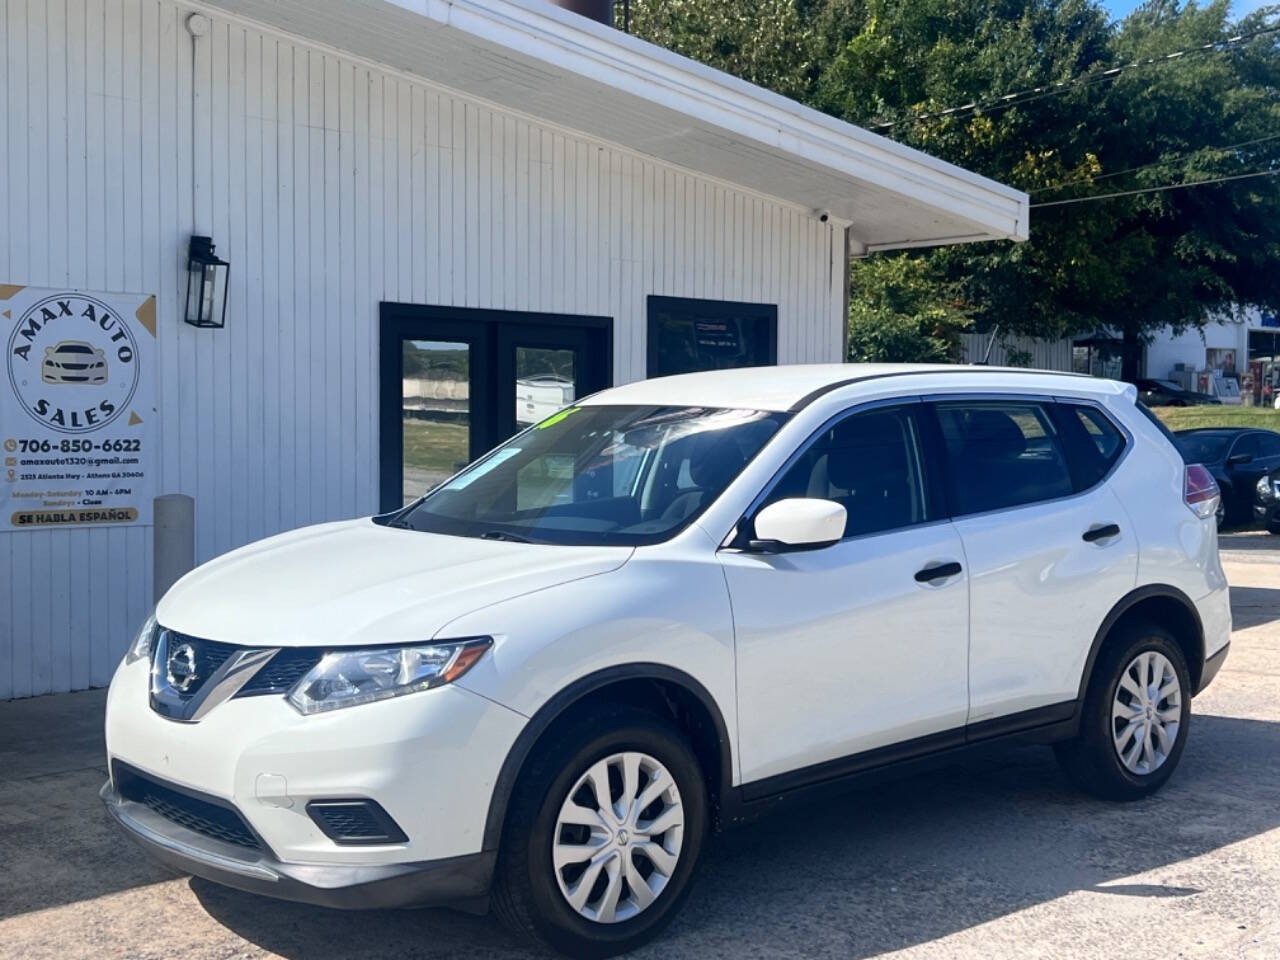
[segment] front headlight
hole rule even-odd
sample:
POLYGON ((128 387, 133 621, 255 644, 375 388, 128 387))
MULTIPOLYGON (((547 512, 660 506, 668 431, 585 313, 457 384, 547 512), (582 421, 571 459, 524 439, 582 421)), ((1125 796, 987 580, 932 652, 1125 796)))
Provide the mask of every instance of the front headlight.
POLYGON ((1264 476, 1256 483, 1256 493, 1259 500, 1265 501, 1270 500, 1274 496, 1271 484, 1268 477, 1264 476))
POLYGON ((295 685, 287 699, 300 713, 311 714, 390 698, 431 688, 452 682, 467 672, 492 644, 492 638, 482 637, 450 642, 387 648, 365 648, 330 652, 295 685))
POLYGON ((139 660, 150 656, 154 637, 157 631, 157 623, 153 612, 146 620, 138 632, 123 660, 126 665, 131 664, 139 660))

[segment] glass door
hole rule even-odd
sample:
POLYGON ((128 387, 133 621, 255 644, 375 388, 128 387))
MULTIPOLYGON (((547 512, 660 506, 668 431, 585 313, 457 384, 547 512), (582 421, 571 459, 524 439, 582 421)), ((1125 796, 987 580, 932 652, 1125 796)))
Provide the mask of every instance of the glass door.
POLYGON ((380 510, 393 510, 423 495, 483 452, 489 439, 490 397, 487 359, 489 348, 484 329, 448 317, 412 317, 394 313, 388 315, 384 306, 380 348, 380 510))
POLYGON ((510 436, 611 383, 611 321, 607 319, 383 303, 380 352, 380 508, 387 512, 413 501, 510 436))
POLYGON ((538 325, 506 323, 497 328, 497 362, 496 375, 504 394, 499 407, 498 433, 500 441, 540 421, 584 396, 602 389, 610 380, 603 366, 608 359, 600 350, 593 350, 593 333, 587 329, 558 325, 538 325), (510 389, 512 402, 507 405, 506 388, 510 389))
POLYGON ((402 499, 406 503, 418 498, 455 473, 471 460, 470 369, 472 350, 467 342, 401 340, 402 360, 402 499))

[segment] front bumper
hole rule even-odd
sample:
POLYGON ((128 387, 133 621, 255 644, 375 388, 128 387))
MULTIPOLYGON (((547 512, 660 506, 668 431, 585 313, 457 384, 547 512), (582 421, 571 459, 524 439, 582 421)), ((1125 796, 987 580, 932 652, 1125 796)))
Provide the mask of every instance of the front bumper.
POLYGON ((1280 526, 1280 483, 1276 483, 1276 497, 1264 502, 1255 501, 1253 512, 1255 520, 1262 523, 1269 529, 1280 526))
POLYGON ((488 810, 502 762, 527 721, 522 716, 452 684, 406 696, 312 716, 302 716, 278 695, 226 700, 197 722, 176 722, 158 714, 148 704, 149 666, 141 660, 120 667, 108 693, 105 728, 108 763, 125 765, 154 780, 233 808, 273 857, 281 863, 355 867, 436 862, 482 853, 488 810), (311 812, 312 803, 362 798, 376 803, 403 833, 403 842, 341 843, 326 834, 311 812))
POLYGON ((253 852, 201 835, 155 813, 145 805, 121 796, 109 780, 99 792, 109 813, 125 832, 159 862, 173 869, 251 893, 333 908, 366 909, 465 903, 486 896, 491 879, 496 853, 485 852, 431 861, 389 864, 353 864, 283 863, 264 850, 253 852))

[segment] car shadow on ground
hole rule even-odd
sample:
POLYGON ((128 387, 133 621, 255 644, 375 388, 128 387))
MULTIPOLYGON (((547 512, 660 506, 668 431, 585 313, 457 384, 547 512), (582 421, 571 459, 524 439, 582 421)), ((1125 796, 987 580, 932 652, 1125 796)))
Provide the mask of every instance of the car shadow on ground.
POLYGON ((1220 532, 1219 537, 1219 548, 1224 551, 1260 552, 1265 551, 1280 551, 1280 536, 1267 533, 1259 528, 1235 528, 1230 532, 1220 532))
MULTIPOLYGON (((708 849, 701 878, 681 916, 660 942, 637 954, 704 956, 826 955, 851 960, 926 942, 1083 889, 1127 897, 1191 898, 1202 892, 1193 887, 1125 880, 1280 827, 1280 764, 1258 764, 1257 758, 1280 754, 1280 723, 1196 715, 1181 767, 1164 790, 1152 798, 1129 804, 1106 803, 1083 796, 1067 784, 1047 748, 1021 748, 844 796, 783 810, 763 821, 717 838, 708 849)), ((267 951, 291 958, 531 956, 505 935, 493 920, 439 910, 383 912, 358 915, 271 901, 191 880, 192 889, 212 918, 267 951)))
POLYGON ((1280 620, 1280 588, 1237 586, 1231 586, 1230 591, 1232 615, 1232 625, 1234 630, 1242 630, 1280 620))

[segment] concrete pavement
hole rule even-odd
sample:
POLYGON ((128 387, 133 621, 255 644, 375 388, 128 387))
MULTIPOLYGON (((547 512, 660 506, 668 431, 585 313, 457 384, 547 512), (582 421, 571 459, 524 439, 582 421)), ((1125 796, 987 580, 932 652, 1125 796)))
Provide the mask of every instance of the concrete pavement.
MULTIPOLYGON (((1280 958, 1280 537, 1242 533, 1222 539, 1237 627, 1229 660, 1211 688, 1195 701, 1191 735, 1179 770, 1163 792, 1138 804, 1112 805, 1081 796, 1067 785, 1047 749, 1027 748, 789 812, 718 838, 709 849, 700 881, 683 915, 663 939, 636 956, 680 957, 981 958, 1280 958)), ((525 957, 493 921, 436 910, 347 914, 256 898, 162 871, 110 827, 96 795, 105 775, 99 726, 104 694, 98 691, 0 705, 0 957, 226 958, 271 955, 312 960, 352 957, 525 957)))

